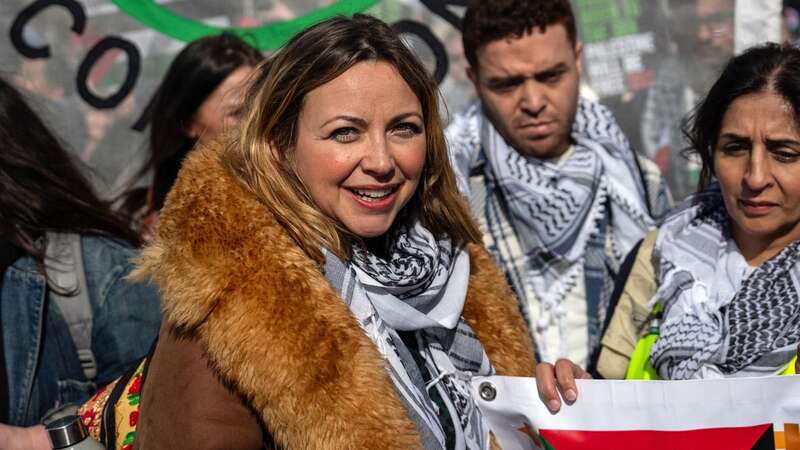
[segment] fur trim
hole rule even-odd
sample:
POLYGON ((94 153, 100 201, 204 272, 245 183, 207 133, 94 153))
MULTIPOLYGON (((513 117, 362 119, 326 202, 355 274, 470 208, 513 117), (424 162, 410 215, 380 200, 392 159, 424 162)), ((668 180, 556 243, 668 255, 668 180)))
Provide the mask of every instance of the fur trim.
MULTIPOLYGON (((163 210, 154 242, 143 251, 136 277, 152 277, 161 288, 165 318, 178 334, 195 337, 206 350, 213 371, 257 413, 280 448, 354 449, 368 448, 403 449, 421 448, 417 430, 396 393, 379 352, 321 273, 320 267, 295 244, 262 203, 244 189, 225 171, 219 160, 219 147, 194 150, 188 157, 163 210)), ((532 344, 509 288, 487 253, 479 246, 470 246, 472 272, 465 316, 486 348, 489 357, 502 375, 534 375, 532 344)))

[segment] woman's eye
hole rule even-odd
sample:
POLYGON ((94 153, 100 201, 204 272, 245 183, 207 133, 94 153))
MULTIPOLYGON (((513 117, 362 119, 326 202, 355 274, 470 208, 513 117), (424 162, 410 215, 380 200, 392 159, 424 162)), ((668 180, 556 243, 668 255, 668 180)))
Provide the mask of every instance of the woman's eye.
POLYGON ((394 134, 398 135, 402 137, 407 138, 413 137, 421 133, 421 127, 414 123, 406 122, 397 125, 394 130, 394 134))
POLYGON ((730 143, 722 146, 721 149, 722 152, 728 155, 736 155, 740 154, 748 149, 746 146, 740 143, 730 143))
POLYGON ((243 108, 239 107, 235 107, 237 108, 232 108, 227 110, 224 114, 226 119, 237 119, 237 120, 241 118, 243 114, 243 108))
POLYGON ((345 127, 334 130, 329 136, 329 138, 341 143, 347 143, 355 141, 358 137, 358 133, 356 129, 351 127, 345 127))

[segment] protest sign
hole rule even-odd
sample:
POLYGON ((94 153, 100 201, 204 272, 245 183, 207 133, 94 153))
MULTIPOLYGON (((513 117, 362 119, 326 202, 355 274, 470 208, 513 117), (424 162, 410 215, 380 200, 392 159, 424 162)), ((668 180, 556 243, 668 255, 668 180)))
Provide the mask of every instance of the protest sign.
POLYGON ((714 380, 662 381, 578 380, 579 398, 573 405, 563 405, 561 411, 555 414, 550 413, 538 395, 534 378, 498 377, 477 378, 473 384, 480 408, 488 418, 492 430, 504 450, 524 450, 540 448, 551 450, 569 450, 578 449, 609 450, 623 448, 633 450, 800 450, 800 377, 773 377, 714 380))

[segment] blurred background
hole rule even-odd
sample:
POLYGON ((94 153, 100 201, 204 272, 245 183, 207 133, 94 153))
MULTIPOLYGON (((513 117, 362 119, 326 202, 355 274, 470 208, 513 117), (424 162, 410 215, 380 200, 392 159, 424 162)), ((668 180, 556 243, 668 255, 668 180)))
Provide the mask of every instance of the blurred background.
MULTIPOLYGON (((146 154, 146 125, 142 115, 173 56, 192 38, 231 29, 268 55, 295 32, 330 15, 367 12, 394 25, 440 83, 447 119, 475 98, 465 74, 466 62, 461 48, 460 21, 466 0, 1 0, 0 5, 0 73, 26 92, 51 126, 84 163, 100 193, 108 197, 117 194, 139 168, 146 154)), ((611 107, 635 149, 653 158, 665 173, 676 198, 690 193, 697 181, 699 164, 684 154, 680 124, 731 55, 758 42, 800 39, 800 0, 573 0, 584 50, 583 95, 596 99, 611 107)))

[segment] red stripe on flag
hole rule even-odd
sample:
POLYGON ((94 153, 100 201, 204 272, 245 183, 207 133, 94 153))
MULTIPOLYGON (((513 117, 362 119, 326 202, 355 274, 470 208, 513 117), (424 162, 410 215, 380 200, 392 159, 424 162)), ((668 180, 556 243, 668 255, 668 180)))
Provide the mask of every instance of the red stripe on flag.
POLYGON ((591 449, 596 450, 618 450, 622 448, 632 450, 750 450, 763 434, 771 426, 767 424, 747 427, 716 428, 680 431, 659 431, 651 430, 617 431, 540 430, 541 434, 555 450, 591 449))

